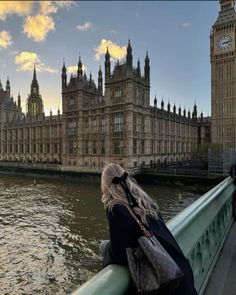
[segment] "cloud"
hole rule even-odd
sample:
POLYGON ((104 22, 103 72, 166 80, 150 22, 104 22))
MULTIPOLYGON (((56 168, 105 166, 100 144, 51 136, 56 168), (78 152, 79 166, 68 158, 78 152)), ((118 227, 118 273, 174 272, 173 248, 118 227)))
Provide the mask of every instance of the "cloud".
POLYGON ((5 31, 1 31, 0 34, 0 49, 3 48, 7 48, 12 42, 11 43, 12 37, 9 32, 5 31))
POLYGON ((115 59, 119 59, 123 58, 126 54, 126 46, 122 46, 122 47, 111 41, 110 40, 102 39, 100 42, 100 43, 97 48, 94 49, 96 53, 95 55, 95 59, 98 60, 100 59, 100 56, 106 53, 108 46, 109 52, 111 57, 115 59))
POLYGON ((31 12, 33 4, 33 1, 0 1, 0 18, 1 20, 5 20, 8 15, 12 14, 16 14, 20 16, 23 16, 27 15, 31 12))
POLYGON ((182 23, 181 26, 184 27, 188 27, 192 24, 188 22, 184 22, 186 23, 182 23))
POLYGON ((86 22, 82 25, 79 25, 75 27, 80 31, 86 31, 90 29, 94 29, 95 28, 93 24, 90 22, 86 22))
POLYGON ((23 31, 27 36, 28 38, 32 38, 35 42, 40 42, 44 41, 47 35, 50 31, 55 30, 55 24, 53 18, 49 16, 40 14, 38 15, 32 16, 28 16, 25 20, 24 24, 23 25, 23 31))
MULTIPOLYGON (((69 73, 73 73, 77 72, 78 66, 76 65, 74 66, 69 66, 68 65, 67 70, 69 73)), ((82 69, 83 71, 87 71, 87 67, 84 65, 82 65, 82 69)))
POLYGON ((67 9, 71 8, 72 4, 75 5, 76 5, 76 2, 67 0, 65 1, 57 1, 56 3, 59 7, 63 8, 67 8, 67 9))
POLYGON ((23 71, 33 71, 34 65, 36 65, 37 71, 40 72, 46 72, 52 74, 56 73, 57 72, 56 69, 50 68, 52 67, 47 66, 42 62, 41 61, 38 55, 34 52, 23 51, 21 52, 15 56, 15 64, 19 65, 18 66, 17 70, 18 72, 23 71))
POLYGON ((54 13, 56 13, 58 9, 58 7, 55 2, 51 1, 41 1, 39 2, 40 8, 40 14, 46 15, 54 13))
POLYGON ((109 33, 114 34, 118 34, 120 32, 116 30, 110 30, 109 33))

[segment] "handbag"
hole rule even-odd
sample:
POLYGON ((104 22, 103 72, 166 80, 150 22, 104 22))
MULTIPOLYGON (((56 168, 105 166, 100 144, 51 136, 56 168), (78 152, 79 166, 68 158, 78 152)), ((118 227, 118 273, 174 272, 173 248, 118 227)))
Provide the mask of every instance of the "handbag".
POLYGON ((138 224, 143 234, 138 240, 138 248, 127 248, 126 250, 129 270, 131 275, 131 277, 137 291, 142 294, 149 294, 168 295, 173 294, 179 285, 183 277, 183 273, 179 267, 151 232, 152 231, 146 229, 139 219, 136 216, 130 207, 126 206, 132 216, 138 224))

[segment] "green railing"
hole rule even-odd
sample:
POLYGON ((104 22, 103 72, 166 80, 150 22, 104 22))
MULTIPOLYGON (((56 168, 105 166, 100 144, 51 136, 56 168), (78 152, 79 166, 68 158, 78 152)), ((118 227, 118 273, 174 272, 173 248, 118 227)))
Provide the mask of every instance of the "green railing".
MULTIPOLYGON (((166 224, 175 237, 189 261, 193 269, 196 289, 200 295, 204 292, 207 282, 217 260, 218 255, 233 221, 232 214, 232 194, 234 190, 234 185, 231 178, 227 178, 192 204, 177 215, 166 224)), ((128 287, 130 279, 128 270, 125 266, 111 265, 102 270, 95 276, 76 290, 72 295, 120 295, 124 294, 128 287)))

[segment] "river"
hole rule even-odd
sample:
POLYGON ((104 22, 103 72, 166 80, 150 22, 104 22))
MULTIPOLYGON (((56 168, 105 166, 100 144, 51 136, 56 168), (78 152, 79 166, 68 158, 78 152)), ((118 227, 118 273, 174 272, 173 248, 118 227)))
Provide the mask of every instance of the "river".
MULTIPOLYGON (((47 179, 37 178, 34 186, 34 178, 21 176, 7 175, 0 175, 0 202, 1 206, 0 215, 0 295, 7 295, 40 294, 44 295, 59 294, 69 294, 79 285, 101 269, 101 257, 98 249, 101 241, 108 238, 108 230, 103 205, 100 200, 101 199, 100 184, 96 182, 82 182, 78 180, 69 181, 58 179, 47 179)), ((158 203, 166 221, 194 201, 210 188, 198 186, 191 187, 185 186, 144 185, 143 187, 158 203), (182 194, 183 201, 179 202, 176 196, 182 194)))

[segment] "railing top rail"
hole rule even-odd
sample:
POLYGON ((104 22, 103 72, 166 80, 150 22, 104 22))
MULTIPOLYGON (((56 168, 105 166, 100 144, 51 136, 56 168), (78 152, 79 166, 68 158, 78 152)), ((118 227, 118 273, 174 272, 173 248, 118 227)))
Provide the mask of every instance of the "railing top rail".
POLYGON ((216 198, 225 190, 230 183, 232 183, 232 178, 228 177, 197 200, 182 211, 174 217, 168 222, 167 221, 167 225, 170 230, 175 237, 175 238, 179 235, 185 230, 189 223, 190 223, 200 215, 202 211, 206 209, 214 200, 216 198))

